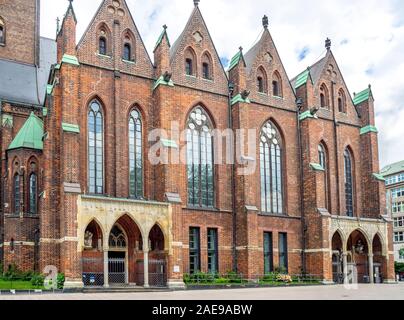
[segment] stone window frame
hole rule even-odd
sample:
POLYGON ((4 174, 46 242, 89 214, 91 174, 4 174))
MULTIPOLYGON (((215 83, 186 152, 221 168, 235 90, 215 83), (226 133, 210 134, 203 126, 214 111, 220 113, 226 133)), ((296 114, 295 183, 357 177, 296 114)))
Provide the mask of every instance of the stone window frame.
POLYGON ((330 212, 331 208, 330 187, 330 177, 329 162, 330 164, 329 158, 329 154, 328 149, 326 144, 322 139, 318 145, 318 150, 319 164, 323 167, 324 171, 324 181, 325 203, 325 208, 330 212))
POLYGON ((346 216, 351 217, 355 216, 356 203, 355 199, 356 195, 355 172, 355 164, 354 157, 351 147, 347 146, 344 151, 344 182, 345 202, 345 206, 346 216), (348 177, 351 181, 349 184, 348 177))
POLYGON ((38 189, 39 191, 39 167, 39 163, 36 157, 34 156, 33 156, 29 159, 28 163, 28 167, 29 169, 27 177, 28 177, 27 182, 27 196, 28 210, 29 214, 34 215, 38 215, 39 194, 38 189), (32 210, 32 190, 31 179, 34 175, 36 179, 35 182, 35 210, 32 210))

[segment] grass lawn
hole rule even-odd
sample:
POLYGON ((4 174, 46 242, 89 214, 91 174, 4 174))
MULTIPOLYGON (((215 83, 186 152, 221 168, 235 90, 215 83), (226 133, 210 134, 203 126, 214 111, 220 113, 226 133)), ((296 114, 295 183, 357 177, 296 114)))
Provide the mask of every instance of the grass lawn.
POLYGON ((30 281, 24 281, 18 280, 14 281, 4 280, 0 280, 0 290, 13 290, 11 289, 19 290, 26 290, 45 289, 42 287, 36 287, 32 285, 30 281))

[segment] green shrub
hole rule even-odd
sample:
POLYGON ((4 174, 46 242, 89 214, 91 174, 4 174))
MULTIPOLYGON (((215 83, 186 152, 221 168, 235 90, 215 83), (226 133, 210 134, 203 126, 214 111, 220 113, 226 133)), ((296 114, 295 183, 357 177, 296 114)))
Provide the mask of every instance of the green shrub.
POLYGON ((63 289, 65 281, 65 275, 63 273, 59 273, 57 276, 57 288, 59 289, 63 289))
POLYGON ((401 263, 395 262, 395 272, 398 273, 404 273, 404 263, 401 263))
POLYGON ((31 279, 31 284, 35 287, 43 287, 44 283, 44 281, 45 277, 43 275, 39 274, 34 274, 31 279))

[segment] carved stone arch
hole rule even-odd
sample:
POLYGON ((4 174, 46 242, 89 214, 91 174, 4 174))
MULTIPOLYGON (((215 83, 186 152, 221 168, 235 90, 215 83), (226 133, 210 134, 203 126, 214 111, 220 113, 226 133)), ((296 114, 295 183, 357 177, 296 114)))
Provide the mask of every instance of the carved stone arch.
POLYGON ((165 230, 167 229, 162 226, 165 225, 161 223, 157 220, 151 226, 148 231, 147 236, 149 238, 150 233, 155 226, 159 227, 163 235, 164 239, 164 250, 167 251, 169 250, 169 245, 170 239, 169 234, 169 230, 165 230))
POLYGON ((378 230, 373 236, 372 241, 372 247, 374 247, 374 243, 377 237, 379 239, 381 246, 381 255, 386 257, 387 255, 388 257, 388 251, 386 239, 384 237, 378 230))
POLYGON ((206 105, 202 102, 198 102, 194 104, 190 108, 185 118, 184 127, 187 127, 188 122, 189 123, 191 116, 192 113, 198 108, 202 110, 202 114, 203 112, 206 116, 211 129, 215 129, 216 127, 216 122, 214 117, 212 113, 206 105))
MULTIPOLYGON (((84 242, 79 242, 82 243, 84 248, 86 247, 86 235, 87 231, 92 231, 90 230, 89 229, 89 227, 93 227, 92 224, 93 224, 95 228, 98 228, 101 234, 100 233, 101 239, 101 249, 106 247, 105 246, 105 239, 109 236, 107 236, 102 224, 100 222, 97 218, 93 217, 93 218, 87 220, 84 224, 85 228, 81 231, 80 238, 84 242)), ((95 238, 91 239, 93 240, 92 244, 94 247, 94 242, 95 238)), ((93 234, 92 238, 95 234, 92 232, 93 234)), ((97 240, 100 238, 96 238, 97 240)))
POLYGON ((320 100, 319 103, 321 108, 329 109, 330 107, 330 99, 329 90, 326 84, 324 83, 322 83, 319 88, 319 96, 320 100))

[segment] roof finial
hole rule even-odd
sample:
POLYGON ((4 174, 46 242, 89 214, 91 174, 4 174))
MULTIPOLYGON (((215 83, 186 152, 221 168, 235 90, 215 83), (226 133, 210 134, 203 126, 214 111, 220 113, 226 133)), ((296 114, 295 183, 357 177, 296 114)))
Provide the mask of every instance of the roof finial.
POLYGON ((267 29, 269 25, 269 21, 268 16, 264 15, 263 19, 262 20, 263 26, 266 30, 267 29))
POLYGON ((239 48, 240 53, 241 52, 243 51, 243 47, 241 45, 239 48))
POLYGON ((327 37, 326 41, 325 42, 325 46, 328 51, 331 49, 331 40, 327 37))
POLYGON ((165 24, 164 23, 163 27, 166 31, 167 28, 167 25, 165 24))
POLYGON ((195 6, 198 6, 200 1, 201 0, 193 0, 195 6))

